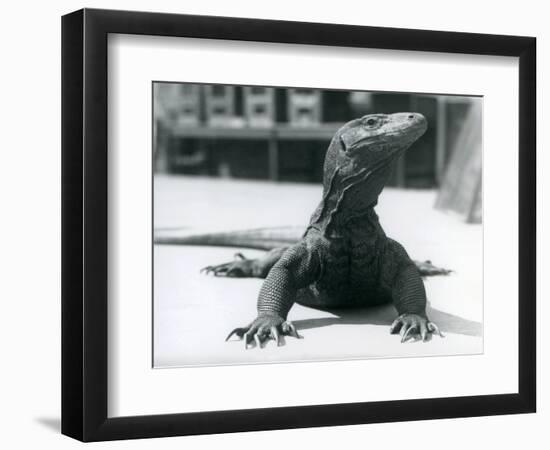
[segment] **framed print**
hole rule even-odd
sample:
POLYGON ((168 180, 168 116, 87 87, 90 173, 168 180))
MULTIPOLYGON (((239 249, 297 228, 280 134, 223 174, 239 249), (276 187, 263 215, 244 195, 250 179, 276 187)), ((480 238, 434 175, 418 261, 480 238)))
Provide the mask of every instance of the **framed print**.
POLYGON ((86 9, 62 17, 62 172, 63 178, 62 433, 84 441, 137 438, 535 412, 535 199, 535 38, 525 37, 86 9))

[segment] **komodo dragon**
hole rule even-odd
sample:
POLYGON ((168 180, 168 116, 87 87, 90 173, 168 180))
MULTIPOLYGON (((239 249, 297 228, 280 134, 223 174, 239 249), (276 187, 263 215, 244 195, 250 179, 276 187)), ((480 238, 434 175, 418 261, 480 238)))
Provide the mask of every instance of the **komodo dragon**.
POLYGON ((426 294, 421 275, 446 274, 450 271, 432 266, 430 262, 416 262, 410 259, 403 246, 385 235, 374 208, 391 172, 391 163, 423 135, 427 128, 427 120, 420 113, 397 113, 393 114, 374 114, 350 121, 336 132, 327 151, 324 166, 322 198, 301 238, 295 242, 288 235, 277 235, 277 230, 261 230, 182 237, 155 236, 155 244, 213 245, 238 246, 270 250, 263 258, 247 259, 238 253, 239 258, 232 262, 206 267, 202 271, 219 276, 265 278, 257 302, 258 317, 248 325, 234 329, 227 338, 235 335, 244 340, 246 349, 254 340, 260 349, 265 339, 275 339, 278 345, 283 345, 282 334, 302 338, 287 316, 294 303, 325 309, 370 306, 392 302, 399 314, 390 327, 391 334, 400 333, 402 343, 413 337, 426 342, 433 333, 443 336, 436 325, 426 315, 426 294))

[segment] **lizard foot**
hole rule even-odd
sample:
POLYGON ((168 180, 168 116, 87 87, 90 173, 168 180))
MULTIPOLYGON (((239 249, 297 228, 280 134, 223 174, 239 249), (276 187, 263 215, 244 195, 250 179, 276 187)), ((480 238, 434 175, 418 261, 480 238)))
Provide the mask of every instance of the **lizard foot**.
POLYGON ((447 275, 454 271, 436 266, 429 260, 425 261, 414 261, 422 277, 423 276, 428 276, 447 275))
POLYGON ((245 258, 241 253, 236 253, 234 261, 217 265, 213 265, 205 267, 200 270, 201 273, 212 274, 215 276, 234 277, 236 278, 251 277, 255 275, 255 260, 245 258))
POLYGON ((277 346, 281 346, 285 344, 283 336, 288 335, 299 339, 303 338, 298 333, 295 327, 290 321, 286 321, 278 315, 272 314, 268 315, 260 315, 250 324, 246 327, 234 328, 226 338, 226 342, 234 335, 236 335, 245 342, 245 349, 248 349, 250 344, 255 341, 257 348, 263 348, 262 344, 271 338, 277 342, 277 346))
POLYGON ((445 337, 444 336, 439 329, 436 324, 430 321, 425 317, 415 314, 402 314, 396 319, 395 319, 390 328, 390 333, 394 334, 399 333, 401 337, 401 343, 405 342, 414 337, 417 340, 421 340, 425 342, 430 339, 432 334, 437 334, 441 337, 445 337))

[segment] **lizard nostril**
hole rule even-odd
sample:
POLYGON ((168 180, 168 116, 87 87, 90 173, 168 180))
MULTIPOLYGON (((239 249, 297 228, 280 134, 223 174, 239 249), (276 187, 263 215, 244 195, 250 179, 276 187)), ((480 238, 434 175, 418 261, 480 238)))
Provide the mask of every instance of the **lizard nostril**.
POLYGON ((414 115, 410 115, 409 114, 408 119, 413 119, 414 117, 414 115))

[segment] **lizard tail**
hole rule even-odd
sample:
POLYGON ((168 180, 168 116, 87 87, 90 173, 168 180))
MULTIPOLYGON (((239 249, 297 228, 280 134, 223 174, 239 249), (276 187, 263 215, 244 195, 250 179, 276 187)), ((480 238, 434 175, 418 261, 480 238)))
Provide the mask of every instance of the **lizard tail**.
MULTIPOLYGON (((181 245, 235 247, 245 248, 268 251, 276 248, 287 247, 292 245, 299 241, 303 235, 304 231, 303 227, 274 227, 224 232, 217 232, 201 234, 192 234, 188 231, 182 228, 155 229, 154 234, 154 244, 159 245, 181 245)), ((453 271, 435 266, 429 261, 421 261, 415 260, 414 262, 422 276, 447 275, 453 271)))
POLYGON ((287 247, 299 241, 302 236, 304 231, 304 227, 277 227, 275 228, 263 228, 247 230, 202 234, 194 235, 182 229, 156 229, 154 232, 154 244, 159 245, 186 245, 209 246, 237 247, 271 251, 273 248, 287 247))

